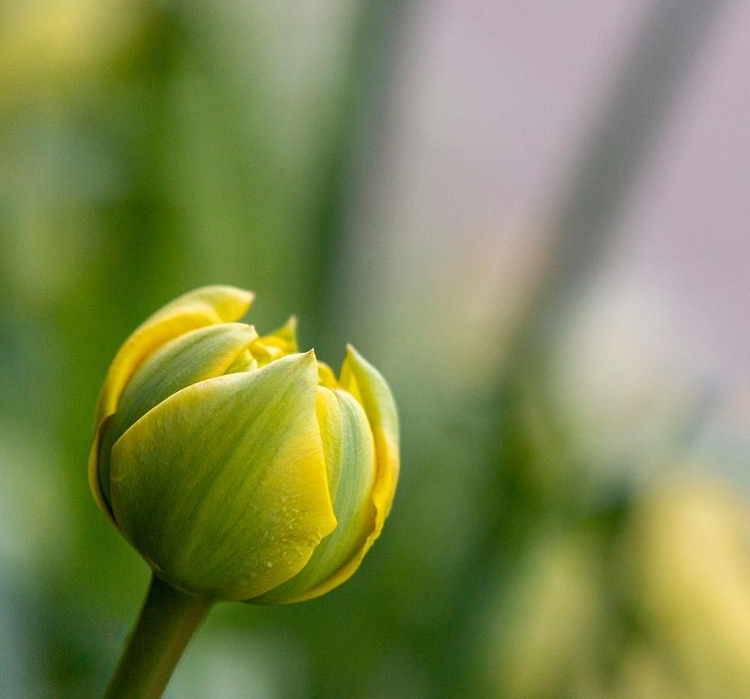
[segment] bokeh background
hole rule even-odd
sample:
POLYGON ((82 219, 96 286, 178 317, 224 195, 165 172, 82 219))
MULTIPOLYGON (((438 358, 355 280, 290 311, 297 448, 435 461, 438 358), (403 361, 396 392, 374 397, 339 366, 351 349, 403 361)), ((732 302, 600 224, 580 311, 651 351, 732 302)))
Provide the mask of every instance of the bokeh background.
POLYGON ((98 511, 87 489, 86 466, 96 397, 109 362, 128 332, 164 302, 202 283, 230 283, 258 292, 250 320, 266 332, 298 313, 301 343, 336 367, 349 341, 384 372, 397 395, 402 421, 403 477, 389 524, 353 580, 320 600, 278 609, 220 604, 192 642, 167 691, 167 698, 488 697, 515 699, 739 699, 750 696, 750 426, 750 6, 742 0, 436 0, 312 0, 306 3, 175 0, 5 0, 0 6, 0 697, 79 697, 101 695, 146 590, 148 569, 98 511))

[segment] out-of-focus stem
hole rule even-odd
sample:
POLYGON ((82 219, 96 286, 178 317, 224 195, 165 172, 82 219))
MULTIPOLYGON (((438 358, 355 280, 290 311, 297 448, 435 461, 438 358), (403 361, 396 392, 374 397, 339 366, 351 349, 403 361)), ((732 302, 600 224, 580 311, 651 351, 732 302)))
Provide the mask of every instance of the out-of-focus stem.
POLYGON ((657 0, 644 19, 643 26, 623 71, 615 82, 598 119, 582 148, 581 156, 551 223, 552 245, 550 263, 517 336, 505 374, 512 374, 520 364, 526 365, 537 357, 539 346, 557 326, 558 319, 567 317, 570 304, 592 279, 617 230, 615 223, 653 146, 664 127, 665 120, 677 92, 682 87, 713 24, 726 4, 726 0, 657 0))

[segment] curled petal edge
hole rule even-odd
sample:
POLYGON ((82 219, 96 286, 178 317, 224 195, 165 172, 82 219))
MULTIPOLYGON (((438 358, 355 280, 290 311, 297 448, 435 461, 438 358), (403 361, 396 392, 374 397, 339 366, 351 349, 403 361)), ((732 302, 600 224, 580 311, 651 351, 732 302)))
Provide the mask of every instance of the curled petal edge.
POLYGON ((356 398, 363 407, 373 434, 376 458, 376 478, 371 497, 376 510, 374 526, 361 549, 333 575, 301 595, 287 599, 283 603, 295 603, 315 598, 324 594, 345 582, 356 572, 364 557, 381 533, 384 523, 390 512, 398 479, 400 466, 399 453, 399 427, 398 416, 393 395, 387 383, 380 373, 355 350, 353 346, 348 345, 346 357, 342 366, 339 384, 356 398))
POLYGON ((120 348, 111 365, 100 393, 95 412, 95 432, 91 451, 89 456, 88 473, 90 488, 97 504, 116 526, 112 512, 101 491, 98 475, 98 456, 103 422, 115 412, 119 398, 125 386, 143 360, 161 346, 186 332, 213 324, 236 321, 246 313, 255 297, 252 292, 230 286, 215 285, 198 288, 181 296, 159 309, 134 331, 120 348))

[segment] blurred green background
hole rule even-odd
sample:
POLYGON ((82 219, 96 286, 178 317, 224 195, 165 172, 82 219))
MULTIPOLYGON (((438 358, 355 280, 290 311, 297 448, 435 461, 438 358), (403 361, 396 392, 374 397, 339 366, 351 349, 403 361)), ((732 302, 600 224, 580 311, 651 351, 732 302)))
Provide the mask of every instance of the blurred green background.
POLYGON ((695 105, 750 105, 750 95, 710 91, 750 61, 731 40, 750 20, 741 3, 653 1, 590 3, 422 3, 318 0, 305 4, 175 0, 4 0, 0 19, 0 697, 76 697, 101 695, 145 592, 149 571, 97 509, 88 491, 86 467, 96 397, 110 360, 125 337, 154 309, 190 288, 211 283, 235 284, 258 293, 249 321, 265 332, 298 313, 301 344, 335 367, 350 341, 390 379, 402 415, 402 481, 385 532, 351 582, 318 600, 279 609, 220 604, 194 639, 167 690, 167 697, 506 697, 510 699, 730 699, 750 696, 750 582, 748 328, 750 261, 744 205, 749 151, 713 167, 681 144, 707 132, 710 153, 734 153, 747 139, 746 126, 703 118, 695 105), (699 190, 659 188, 688 171, 699 190))

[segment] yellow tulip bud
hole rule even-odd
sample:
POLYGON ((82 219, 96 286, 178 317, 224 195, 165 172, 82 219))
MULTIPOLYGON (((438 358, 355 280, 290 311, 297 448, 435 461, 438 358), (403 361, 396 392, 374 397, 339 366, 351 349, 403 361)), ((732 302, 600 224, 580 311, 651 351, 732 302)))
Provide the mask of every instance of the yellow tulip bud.
POLYGON ((267 604, 303 601, 323 594, 350 578, 381 530, 390 508, 398 476, 398 422, 393 397, 383 377, 350 346, 338 380, 328 366, 317 361, 313 351, 298 353, 294 319, 272 334, 260 337, 252 326, 236 322, 248 310, 254 295, 234 287, 214 286, 192 291, 162 308, 135 331, 116 355, 102 389, 97 407, 95 436, 89 463, 90 486, 99 506, 162 580, 178 590, 194 595, 267 604))

